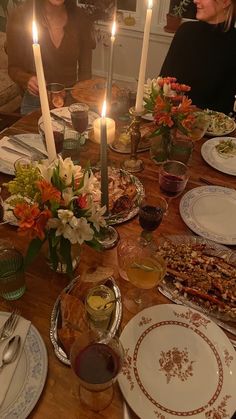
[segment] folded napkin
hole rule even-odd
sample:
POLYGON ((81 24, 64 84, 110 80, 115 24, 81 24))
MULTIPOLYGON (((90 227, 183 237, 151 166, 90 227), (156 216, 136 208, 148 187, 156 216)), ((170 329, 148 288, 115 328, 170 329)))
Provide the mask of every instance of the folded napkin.
MULTIPOLYGON (((25 341, 31 322, 21 317, 20 318, 16 328, 14 332, 13 336, 17 335, 21 335, 21 344, 19 352, 17 357, 15 361, 9 364, 4 366, 0 372, 0 406, 1 406, 5 398, 10 385, 23 350, 25 341)), ((0 343, 0 359, 2 356, 3 350, 8 341, 7 339, 0 343)), ((7 318, 7 317, 0 316, 0 328, 7 318)))
MULTIPOLYGON (((2 146, 6 146, 14 150, 14 149, 31 157, 33 153, 27 150, 20 147, 21 146, 11 144, 8 137, 4 136, 0 142, 0 171, 9 174, 14 175, 14 164, 21 156, 7 151, 2 148, 2 146)), ((39 134, 29 133, 25 134, 20 134, 16 136, 27 144, 34 147, 40 151, 45 152, 45 147, 41 137, 39 134)))

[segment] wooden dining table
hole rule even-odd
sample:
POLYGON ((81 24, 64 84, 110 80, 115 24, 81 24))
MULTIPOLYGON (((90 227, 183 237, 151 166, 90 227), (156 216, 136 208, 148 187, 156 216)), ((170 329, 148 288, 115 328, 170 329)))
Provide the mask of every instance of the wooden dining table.
MULTIPOLYGON (((51 313, 55 302, 59 294, 68 283, 70 279, 65 275, 53 272, 45 261, 44 253, 40 253, 36 259, 28 269, 25 275, 27 288, 25 294, 18 300, 11 302, 1 299, 0 304, 0 311, 10 311, 14 308, 18 308, 22 316, 30 321, 37 328, 45 343, 48 355, 48 372, 46 382, 42 393, 29 418, 40 419, 93 419, 100 418, 119 419, 123 418, 123 397, 116 382, 115 387, 115 392, 113 400, 109 407, 97 414, 81 406, 78 396, 78 382, 70 367, 61 363, 55 355, 49 334, 51 313)), ((200 177, 205 178, 219 185, 235 188, 235 177, 221 173, 208 165, 201 156, 200 147, 206 139, 205 138, 194 144, 194 150, 189 167, 190 177, 185 191, 204 185, 200 177)), ((82 250, 80 263, 76 274, 80 274, 93 263, 113 265, 115 274, 115 278, 123 296, 132 285, 118 276, 116 248, 97 252, 85 245, 82 250)), ((167 215, 160 226, 154 233, 155 239, 161 234, 185 234, 189 235, 193 234, 184 223, 179 212, 180 196, 170 201, 167 215)), ((159 166, 150 159, 149 151, 138 153, 144 164, 144 170, 136 174, 144 186, 146 195, 154 199, 159 194, 158 177, 159 166)), ((37 124, 40 116, 38 111, 21 118, 8 129, 0 134, 1 138, 5 135, 38 132, 37 124)), ((25 253, 28 245, 27 239, 19 235, 16 227, 6 224, 0 226, 0 238, 13 243, 21 252, 25 253)), ((85 165, 89 160, 92 165, 99 160, 99 145, 88 140, 86 146, 80 150, 81 165, 85 165)), ((121 237, 132 234, 139 236, 141 229, 137 217, 115 227, 121 237)), ((108 159, 110 164, 119 166, 127 155, 108 150, 108 159)), ((150 291, 153 299, 153 304, 165 304, 171 302, 155 289, 150 291)), ((133 315, 124 308, 120 330, 122 330, 133 315)), ((11 176, 0 173, 0 185, 11 180, 11 176)), ((7 189, 2 187, 2 199, 7 197, 7 189)))

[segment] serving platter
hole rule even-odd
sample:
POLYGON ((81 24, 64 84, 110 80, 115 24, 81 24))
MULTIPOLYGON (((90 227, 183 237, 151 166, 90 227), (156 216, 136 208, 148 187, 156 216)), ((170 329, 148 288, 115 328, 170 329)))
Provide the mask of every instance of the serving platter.
POLYGON ((214 136, 224 136, 229 134, 233 132, 236 128, 236 124, 234 120, 225 114, 224 113, 211 110, 208 109, 204 111, 210 116, 210 123, 207 130, 205 135, 216 137, 214 136))
MULTIPOLYGON (((209 315, 214 320, 218 319, 224 322, 231 322, 231 326, 227 325, 229 330, 236 335, 236 306, 233 308, 228 307, 226 301, 220 295, 218 289, 214 287, 214 282, 217 288, 217 280, 222 278, 222 290, 226 279, 227 266, 230 269, 232 277, 236 278, 236 253, 224 246, 201 237, 190 235, 168 235, 159 238, 157 251, 163 256, 167 263, 167 274, 158 288, 160 292, 175 302, 183 304, 209 315), (201 294, 206 294, 204 299, 201 297, 201 294), (187 291, 183 287, 190 287, 187 291), (210 286, 206 285, 209 279, 210 286), (196 276, 197 282, 193 282, 196 276), (221 303, 225 303, 225 309, 221 303), (215 297, 218 304, 215 303, 215 297), (221 265, 223 269, 221 272, 221 265)), ((235 292, 233 288, 231 291, 235 292)))
MULTIPOLYGON (((119 198, 128 194, 128 189, 132 187, 134 193, 130 201, 131 207, 120 212, 114 213, 111 212, 107 219, 109 225, 114 225, 122 223, 127 221, 131 219, 137 215, 139 211, 139 205, 141 201, 145 195, 144 187, 140 181, 137 177, 122 169, 111 167, 108 168, 109 184, 109 204, 111 203, 111 199, 114 204, 119 198)), ((100 175, 100 168, 94 168, 93 172, 98 175, 98 180, 100 175)))
POLYGON ((231 417, 234 413, 236 402, 235 384, 236 372, 236 354, 228 338, 215 323, 205 316, 197 311, 188 307, 171 304, 163 304, 145 309, 132 318, 122 331, 120 338, 125 351, 125 361, 118 380, 123 395, 129 405, 140 418, 147 419, 176 419, 176 417, 199 418, 214 418, 231 417), (224 416, 221 415, 224 408, 224 416))
MULTIPOLYGON (((118 153, 125 154, 130 154, 131 152, 131 146, 130 142, 127 144, 124 143, 118 139, 113 142, 114 143, 109 144, 110 149, 118 153)), ((146 151, 150 149, 151 142, 150 139, 146 139, 148 138, 144 139, 141 139, 141 140, 138 146, 137 153, 146 151)))
POLYGON ((223 173, 231 175, 236 176, 236 155, 228 156, 223 156, 218 153, 216 147, 220 141, 226 141, 231 140, 236 146, 236 138, 232 137, 221 137, 220 140, 217 136, 217 138, 212 138, 204 143, 201 148, 201 154, 204 160, 212 167, 223 173))
MULTIPOLYGON (((58 330, 61 326, 61 310, 60 306, 62 295, 66 293, 70 294, 80 278, 77 277, 71 281, 68 286, 64 288, 58 297, 54 305, 51 316, 50 329, 50 337, 54 350, 56 356, 60 361, 66 365, 70 366, 70 361, 67 355, 59 338, 58 334, 58 330)), ((108 329, 113 337, 116 333, 120 325, 122 314, 122 310, 121 295, 120 290, 113 277, 111 277, 106 280, 105 285, 112 289, 114 293, 117 300, 109 323, 108 329)), ((93 286, 91 283, 91 287, 93 286)))

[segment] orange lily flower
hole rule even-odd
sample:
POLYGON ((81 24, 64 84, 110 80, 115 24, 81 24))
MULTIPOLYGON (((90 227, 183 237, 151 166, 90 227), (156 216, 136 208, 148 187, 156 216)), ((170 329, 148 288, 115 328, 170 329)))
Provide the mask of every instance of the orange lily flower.
POLYGON ((43 203, 49 201, 54 201, 60 203, 61 199, 61 192, 50 183, 45 180, 41 180, 37 182, 37 185, 41 193, 43 203))
POLYGON ((39 237, 42 241, 46 235, 44 231, 48 220, 52 215, 51 211, 47 209, 40 211, 38 204, 19 203, 15 206, 14 211, 15 216, 19 219, 19 232, 29 235, 31 239, 35 237, 39 237))

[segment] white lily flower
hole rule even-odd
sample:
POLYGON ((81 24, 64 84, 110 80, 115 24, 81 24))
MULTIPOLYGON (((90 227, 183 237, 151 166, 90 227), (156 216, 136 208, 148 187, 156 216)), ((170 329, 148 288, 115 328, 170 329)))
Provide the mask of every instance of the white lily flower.
POLYGON ((106 226, 106 222, 103 216, 105 214, 106 210, 106 206, 101 207, 99 206, 93 205, 91 208, 91 213, 88 218, 89 221, 93 224, 95 228, 98 232, 100 231, 100 227, 104 227, 106 226))
POLYGON ((67 223, 71 221, 71 220, 74 216, 73 212, 69 210, 59 209, 58 212, 58 217, 62 223, 63 224, 65 225, 67 223))
POLYGON ((71 219, 70 225, 67 225, 64 231, 63 236, 69 240, 72 244, 78 243, 81 244, 85 241, 89 241, 93 239, 94 233, 93 229, 92 229, 87 221, 84 217, 79 218, 73 217, 73 219, 71 219))
POLYGON ((74 165, 71 159, 69 158, 67 158, 64 160, 63 161, 61 157, 58 162, 59 164, 59 176, 64 182, 66 186, 67 186, 71 185, 72 181, 72 178, 74 170, 74 165))
POLYGON ((84 184, 80 191, 81 191, 81 193, 85 195, 88 194, 92 194, 97 196, 97 194, 100 189, 100 183, 94 175, 93 173, 86 172, 84 178, 84 184))
POLYGON ((37 167, 39 170, 41 174, 41 175, 46 181, 51 182, 51 180, 54 168, 54 163, 51 164, 50 165, 48 160, 42 160, 42 162, 41 163, 37 163, 37 167))
POLYGON ((65 205, 66 206, 68 207, 71 201, 74 197, 73 189, 71 187, 67 187, 69 188, 64 189, 62 193, 62 197, 64 201, 65 205))

